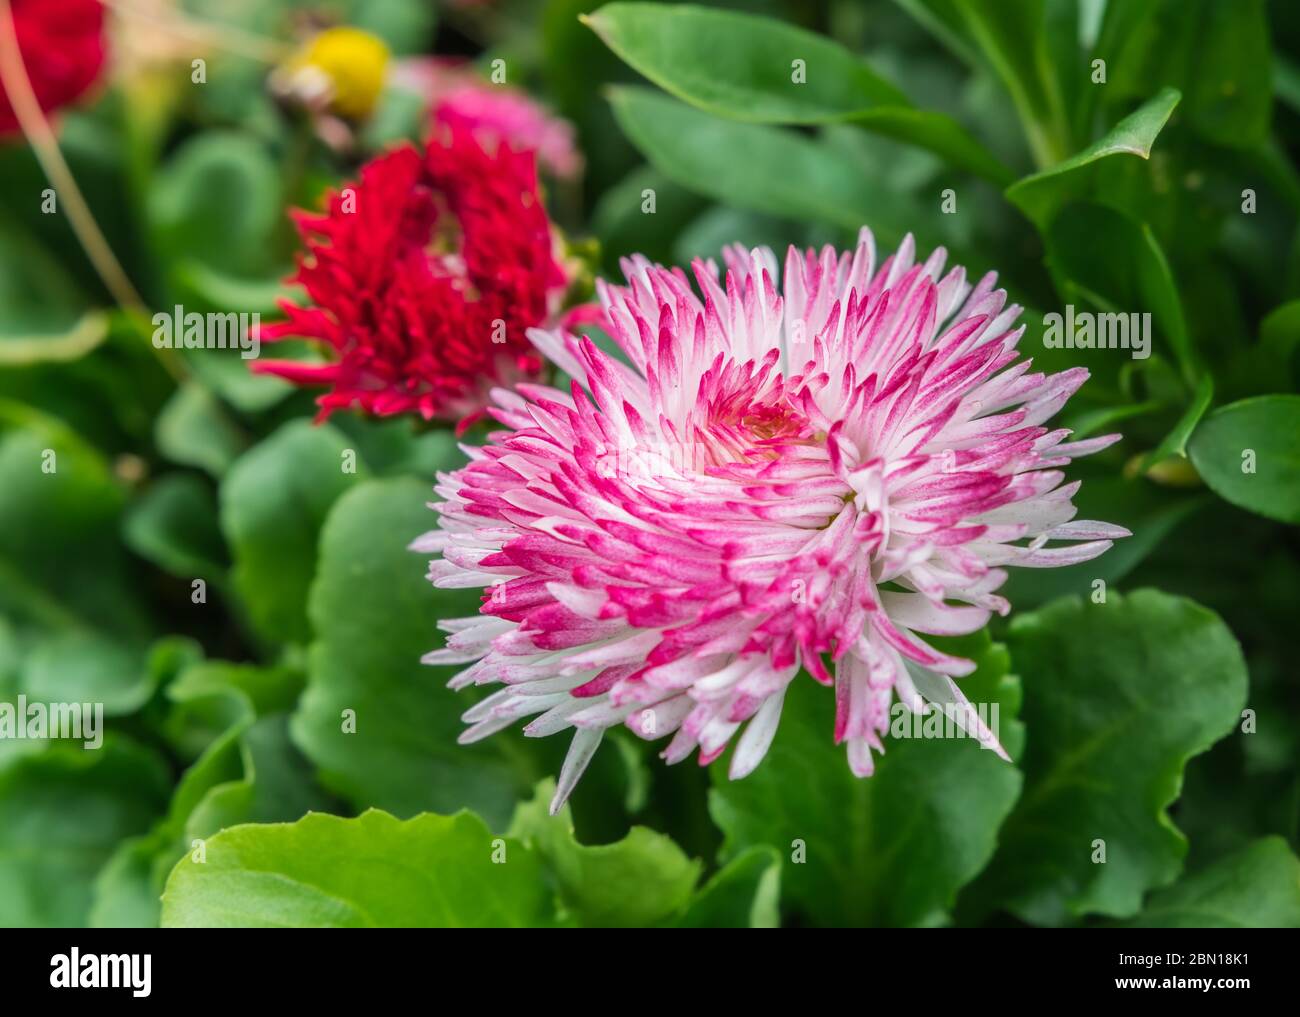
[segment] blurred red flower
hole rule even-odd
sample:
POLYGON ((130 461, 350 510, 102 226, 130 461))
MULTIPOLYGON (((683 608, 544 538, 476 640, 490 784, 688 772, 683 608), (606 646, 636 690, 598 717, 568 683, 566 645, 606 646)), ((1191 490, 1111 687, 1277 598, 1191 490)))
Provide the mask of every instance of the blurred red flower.
MULTIPOLYGON (((103 68, 105 56, 104 10, 99 0, 10 0, 15 33, 27 75, 41 109, 48 112, 69 104, 84 94, 97 80, 103 68)), ((8 95, 0 85, 0 134, 12 134, 20 129, 8 95)))
POLYGON ((534 154, 486 144, 467 130, 445 126, 422 152, 406 145, 364 165, 358 182, 330 196, 326 214, 295 213, 295 220, 308 250, 291 280, 304 286, 311 301, 307 307, 281 302, 289 319, 259 329, 263 341, 305 336, 331 346, 335 357, 323 365, 287 360, 261 362, 253 369, 301 384, 331 386, 318 400, 322 420, 338 408, 354 406, 380 416, 410 413, 458 422, 462 430, 482 415, 490 388, 536 376, 542 363, 525 336, 528 328, 547 324, 558 310, 567 279, 555 253, 555 239, 539 194, 534 154))

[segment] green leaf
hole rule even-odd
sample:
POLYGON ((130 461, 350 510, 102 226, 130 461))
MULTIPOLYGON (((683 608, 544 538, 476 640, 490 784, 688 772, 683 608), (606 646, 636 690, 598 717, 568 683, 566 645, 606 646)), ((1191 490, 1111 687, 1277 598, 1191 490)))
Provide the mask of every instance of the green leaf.
POLYGON ((1246 668, 1235 638, 1216 614, 1188 600, 1146 589, 1123 597, 1111 590, 1102 605, 1069 598, 1013 620, 1007 642, 1026 687, 1023 716, 1028 736, 1024 792, 1000 834, 1001 847, 988 871, 972 889, 974 901, 1006 909, 1035 924, 1058 924, 1090 913, 1125 918, 1138 912, 1145 891, 1170 884, 1178 875, 1188 845, 1165 811, 1178 795, 1185 763, 1232 730, 1246 701, 1246 668), (1096 860, 1104 842, 1105 863, 1096 860))
POLYGON ((264 147, 246 133, 216 130, 199 133, 183 144, 157 174, 149 193, 148 213, 158 243, 170 269, 182 268, 194 258, 230 276, 265 277, 275 266, 273 238, 282 221, 283 207, 280 179, 275 163, 264 147))
MULTIPOLYGON (((1187 121, 1198 134, 1217 145, 1250 148, 1264 142, 1269 132, 1273 86, 1272 61, 1266 6, 1263 0, 1161 0, 1154 16, 1129 29, 1122 48, 1111 65, 1108 88, 1118 96, 1142 95, 1161 85, 1174 85, 1185 94, 1187 121)), ((1112 8, 1129 5, 1112 3, 1112 8)))
POLYGON ((170 782, 166 766, 155 753, 120 736, 109 736, 97 751, 61 743, 47 743, 41 751, 8 759, 0 768, 0 924, 10 927, 53 926, 84 926, 91 901, 92 881, 121 839, 142 832, 164 808, 170 782))
POLYGON ((691 901, 685 913, 674 922, 675 927, 692 928, 774 928, 779 926, 779 909, 781 856, 774 848, 761 845, 743 851, 711 878, 691 901))
POLYGON ((157 926, 160 913, 160 898, 167 876, 178 861, 219 830, 242 823, 292 821, 313 810, 329 809, 330 802, 313 783, 308 765, 290 744, 286 712, 301 688, 301 677, 285 669, 267 669, 206 661, 186 668, 167 690, 176 707, 168 724, 186 752, 195 738, 206 742, 197 759, 184 773, 174 793, 167 814, 147 835, 122 843, 97 880, 90 923, 100 927, 157 926), (213 732, 200 730, 210 724, 213 732))
MULTIPOLYGON (((1021 782, 1018 770, 969 738, 888 738, 873 777, 859 780, 849 770, 843 748, 833 745, 834 694, 803 674, 789 687, 778 733, 767 756, 755 772, 742 780, 728 781, 724 763, 714 764, 710 811, 725 835, 723 857, 734 858, 755 845, 767 844, 788 857, 793 851, 805 856, 784 867, 782 882, 785 901, 806 919, 822 926, 907 926, 943 924, 959 889, 982 869, 993 853, 998 827, 1014 803, 1021 782)), ((978 670, 959 684, 971 703, 997 703, 1003 741, 1014 754, 1020 734, 1013 719, 1019 698, 1018 681, 1009 675, 1007 651, 983 633, 945 642, 946 651, 976 659, 978 670)))
POLYGON ((826 37, 769 18, 690 5, 667 6, 645 3, 612 3, 583 19, 621 59, 666 91, 700 109, 729 119, 768 124, 819 124, 848 122, 933 151, 951 164, 988 178, 1003 187, 1012 180, 1011 173, 957 122, 944 114, 914 108, 904 94, 843 47, 826 37), (803 61, 804 80, 795 80, 795 60, 803 61))
POLYGON ((721 120, 644 88, 622 87, 611 90, 611 104, 621 129, 660 172, 681 186, 733 206, 796 219, 810 219, 854 230, 869 222, 883 243, 897 243, 914 223, 894 197, 863 186, 862 174, 853 161, 825 145, 777 128, 721 120), (735 158, 738 151, 746 154, 743 160, 735 158))
POLYGON ((179 387, 159 415, 155 427, 155 439, 160 453, 173 462, 202 469, 216 477, 222 476, 244 447, 246 440, 237 426, 215 397, 201 385, 188 382, 179 387))
POLYGON ((357 460, 345 438, 332 427, 296 419, 244 454, 229 470, 220 491, 220 520, 234 559, 232 582, 246 605, 250 620, 258 633, 271 642, 309 642, 312 633, 307 620, 307 593, 316 569, 317 537, 334 500, 366 474, 365 466, 357 460))
POLYGON ((436 525, 436 516, 427 507, 431 485, 409 478, 364 482, 338 500, 321 533, 319 571, 311 590, 309 612, 317 638, 310 651, 308 685, 293 721, 294 740, 317 766, 322 783, 360 808, 371 804, 407 816, 429 807, 446 813, 470 806, 500 829, 507 823, 518 794, 542 776, 523 756, 509 763, 503 753, 519 751, 509 731, 470 747, 456 744, 463 725, 458 718, 475 700, 444 687, 457 668, 423 666, 420 657, 442 645, 436 621, 475 613, 479 605, 476 591, 437 590, 426 580, 427 560, 407 549, 409 542, 436 525))
POLYGON ((360 460, 365 462, 373 474, 380 476, 415 475, 431 480, 450 463, 459 461, 463 456, 453 429, 441 427, 422 431, 416 429, 409 418, 384 419, 348 414, 336 416, 331 422, 356 449, 360 460))
POLYGON ((1136 111, 1123 119, 1101 139, 1075 155, 1041 172, 1024 178, 1007 188, 1006 197, 1023 211, 1041 230, 1045 230, 1059 209, 1069 202, 1088 196, 1098 164, 1115 155, 1134 155, 1148 160, 1153 143, 1182 96, 1176 89, 1165 88, 1136 111))
POLYGON ((1258 840, 1200 872, 1186 877, 1168 889, 1152 895, 1140 913, 1125 925, 1129 927, 1156 928, 1300 928, 1300 862, 1282 837, 1270 837, 1258 840))
POLYGON ((1173 429, 1161 442, 1159 446, 1144 458, 1143 469, 1147 470, 1172 457, 1186 458, 1186 447, 1191 435, 1213 400, 1214 392, 1214 384, 1212 375, 1205 374, 1200 379, 1191 400, 1173 429))
POLYGON ((1224 499, 1248 511, 1283 522, 1300 523, 1300 395, 1271 395, 1252 398, 1221 407, 1204 420, 1193 434, 1188 446, 1191 460, 1208 486, 1224 499))
MULTIPOLYGON (((1097 107, 1106 96, 1106 87, 1091 83, 1091 72, 1097 60, 1103 60, 1112 89, 1115 70, 1121 65, 1120 54, 1131 39, 1143 31, 1159 5, 1160 0, 1127 0, 1127 2, 1106 3, 1096 37, 1087 61, 1090 87, 1082 87, 1079 92, 1077 104, 1074 110, 1073 122, 1079 137, 1090 137, 1097 107)), ((1142 90, 1142 96, 1150 93, 1150 88, 1142 90)), ((1157 82, 1154 88, 1167 82, 1157 82)))
POLYGON ((123 539, 132 550, 172 575, 182 578, 206 577, 213 581, 225 575, 227 554, 219 528, 215 499, 207 484, 199 477, 190 473, 172 473, 160 477, 129 508, 123 524, 123 539))
POLYGON ((123 645, 104 635, 82 631, 59 633, 37 644, 26 657, 19 684, 29 700, 47 702, 101 703, 106 716, 126 715, 135 712, 151 697, 156 688, 156 677, 147 665, 147 656, 142 649, 123 645))
POLYGON ((107 337, 109 330, 109 318, 104 312, 96 310, 86 311, 68 330, 55 334, 7 336, 0 338, 0 365, 5 367, 42 362, 61 362, 79 359, 100 346, 107 337))
POLYGON ((1283 371, 1282 378, 1292 377, 1292 359, 1297 349, 1300 349, 1300 300, 1292 300, 1276 308, 1267 315, 1260 324, 1260 347, 1271 359, 1272 368, 1283 371))
MULTIPOLYGON (((1067 302, 1082 298, 1104 313, 1135 314, 1141 312, 1149 313, 1159 334, 1180 367, 1184 379, 1190 383, 1197 377, 1198 367, 1188 331, 1177 284, 1165 254, 1148 226, 1113 208, 1091 202, 1073 202, 1059 211, 1046 233, 1050 267, 1067 302)), ((1134 357, 1134 351, 1098 351, 1098 356, 1134 357)))
POLYGON ((313 813, 292 824, 238 826, 217 834, 207 842, 204 863, 185 858, 173 869, 163 896, 162 924, 166 927, 530 927, 549 923, 549 893, 538 858, 525 845, 495 837, 478 816, 465 812, 449 817, 425 813, 404 822, 372 808, 353 820, 313 813))
MULTIPOLYGON (((16 215, 0 209, 0 366, 8 367, 43 362, 63 362, 78 359, 101 344, 108 335, 108 315, 89 306, 89 298, 83 293, 62 263, 16 215)), ((10 180, 15 193, 31 195, 32 208, 44 204, 42 195, 10 180)), ((55 215, 44 215, 37 218, 54 219, 55 215)))
POLYGON ((1060 159, 1069 148, 1069 125, 1058 79, 1053 69, 1047 41, 1043 0, 954 0, 953 7, 960 16, 970 37, 978 44, 983 54, 1012 97, 1031 149, 1039 165, 1049 165, 1060 159))
POLYGON ((117 637, 143 637, 149 625, 133 596, 130 566, 117 538, 124 496, 101 454, 59 422, 25 406, 0 399, 0 563, 0 607, 13 617, 51 629, 73 628, 111 630, 117 637))
POLYGON ((518 806, 509 834, 532 846, 544 860, 555 878, 563 905, 582 924, 594 927, 641 927, 661 923, 682 909, 690 899, 701 870, 700 862, 690 860, 669 837, 638 825, 617 843, 590 846, 577 843, 567 806, 554 816, 548 815, 548 804, 555 792, 554 781, 541 781, 533 800, 518 806))
POLYGON ((289 283, 279 275, 249 278, 233 275, 215 268, 197 257, 175 265, 173 272, 186 297, 193 301, 193 310, 219 312, 233 311, 267 316, 283 314, 277 301, 301 297, 301 288, 289 283))
MULTIPOLYGON (((180 310, 172 315, 178 323, 182 312, 225 315, 225 348, 183 349, 184 359, 198 380, 227 403, 243 413, 256 414, 274 406, 295 390, 293 384, 272 375, 253 373, 254 358, 265 355, 267 348, 253 345, 245 339, 264 320, 278 319, 284 315, 277 302, 282 299, 302 299, 302 290, 284 280, 285 271, 278 267, 267 276, 244 277, 216 268, 196 256, 180 260, 171 266, 172 281, 180 310)), ((277 343, 276 357, 300 358, 309 351, 305 343, 293 341, 277 343)))
POLYGON ((382 39, 394 53, 405 55, 425 53, 432 38, 437 19, 438 5, 426 3, 422 0, 345 0, 343 23, 373 33, 382 39))

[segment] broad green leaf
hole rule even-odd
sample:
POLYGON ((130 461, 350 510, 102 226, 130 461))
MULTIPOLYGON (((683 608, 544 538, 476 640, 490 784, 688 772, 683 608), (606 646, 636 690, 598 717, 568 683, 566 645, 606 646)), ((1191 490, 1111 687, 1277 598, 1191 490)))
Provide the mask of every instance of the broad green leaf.
POLYGON ((269 242, 281 226, 283 201, 279 174, 269 152, 248 134, 230 131, 200 132, 182 145, 155 177, 149 193, 148 213, 157 241, 171 271, 197 259, 219 271, 238 276, 264 276, 276 266, 274 246, 269 242))
POLYGON ((207 840, 205 862, 182 859, 170 875, 163 897, 162 924, 166 927, 525 927, 547 924, 551 916, 548 890, 538 858, 525 845, 496 837, 479 818, 465 811, 449 817, 425 813, 404 822, 372 808, 353 820, 312 813, 293 824, 245 825, 226 830, 207 840))
POLYGON ((684 914, 673 923, 677 928, 776 928, 780 922, 779 908, 781 856, 773 847, 758 845, 742 852, 711 878, 694 896, 684 914))
POLYGON ((332 509, 321 535, 319 569, 310 593, 309 612, 316 639, 310 650, 308 686, 292 722, 295 741, 317 766, 322 783, 358 807, 374 805, 405 816, 430 807, 446 813, 471 806, 498 829, 507 823, 518 793, 543 776, 519 754, 518 735, 507 731, 476 745, 460 746, 456 740, 464 726, 458 718, 475 700, 444 687, 458 668, 423 666, 420 657, 443 644, 437 621, 476 613, 479 603, 476 591, 436 590, 426 578, 427 559, 407 549, 413 539, 437 525, 436 515, 427 508, 432 484, 408 478, 364 482, 342 497, 332 509))
POLYGON ((1245 848, 1202 871, 1185 877, 1171 887, 1152 895, 1138 915, 1125 924, 1129 927, 1154 928, 1300 928, 1300 862, 1282 837, 1270 837, 1255 841, 1245 848))
POLYGON ((357 484, 367 471, 341 434, 331 427, 296 419, 244 454, 229 470, 220 488, 220 521, 234 559, 231 580, 247 608, 250 621, 261 636, 269 641, 306 643, 312 634, 307 620, 307 595, 316 567, 317 538, 330 507, 341 493, 357 484))
POLYGON ((13 617, 51 629, 109 630, 118 638, 143 637, 149 625, 132 594, 132 570, 117 538, 124 493, 100 453, 59 422, 19 404, 0 399, 0 563, 0 607, 13 617))
POLYGON ((123 523, 123 539, 132 550, 172 575, 189 579, 200 577, 216 580, 225 575, 228 555, 219 529, 215 499, 207 483, 196 474, 180 472, 161 476, 129 508, 123 523))
POLYGON ((19 685, 30 701, 55 702, 101 703, 106 717, 134 713, 151 697, 156 687, 156 676, 148 667, 147 655, 141 648, 118 643, 108 636, 84 631, 73 631, 57 634, 37 644, 27 656, 22 669, 19 685))
POLYGON ((1143 95, 1164 84, 1176 87, 1184 92, 1186 117, 1193 130, 1214 144, 1248 149, 1264 141, 1269 131, 1273 85, 1268 22, 1265 0, 1159 0, 1154 18, 1148 17, 1130 29, 1109 70, 1108 88, 1121 97, 1143 95))
POLYGON ((1191 460, 1208 486, 1224 499, 1251 512, 1287 523, 1300 523, 1300 395, 1270 395, 1247 399, 1219 408, 1204 420, 1192 435, 1188 448, 1191 460))
MULTIPOLYGON (((283 379, 271 375, 254 373, 251 368, 253 361, 243 358, 239 349, 202 349, 185 351, 185 359, 195 377, 220 398, 242 413, 257 414, 274 407, 293 393, 294 387, 283 379)), ((307 350, 306 344, 295 340, 277 343, 275 355, 281 358, 321 362, 321 357, 307 350)))
POLYGON ((242 450, 247 440, 217 399, 204 387, 191 381, 179 386, 158 417, 155 427, 155 438, 159 451, 173 462, 202 469, 215 477, 222 476, 242 450))
POLYGON ((294 706, 304 684, 304 675, 290 666, 267 667, 218 661, 200 661, 187 666, 168 687, 168 697, 173 705, 164 725, 164 734, 176 752, 184 758, 195 758, 209 751, 215 742, 233 733, 237 736, 257 718, 285 712, 294 706))
POLYGON ((243 735, 240 747, 242 774, 237 778, 215 786, 197 803, 185 826, 185 840, 210 836, 217 831, 242 822, 264 822, 296 819, 311 811, 328 809, 331 801, 316 785, 309 765, 290 742, 287 713, 280 712, 256 720, 243 735))
POLYGON ((329 809, 329 800, 316 788, 307 764, 289 742, 286 707, 292 704, 301 686, 301 677, 281 669, 267 669, 208 661, 188 667, 168 688, 175 712, 169 721, 175 739, 189 743, 209 723, 216 728, 191 766, 185 771, 173 795, 166 815, 147 835, 122 843, 97 880, 90 923, 103 927, 158 925, 161 895, 167 875, 180 859, 203 847, 201 843, 223 828, 243 823, 293 821, 313 810, 329 809))
MULTIPOLYGON (((179 311, 173 310, 174 319, 182 313, 221 314, 226 348, 184 349, 184 358, 196 377, 212 392, 241 412, 255 414, 271 408, 293 392, 295 387, 284 379, 252 371, 256 358, 268 356, 271 346, 254 346, 249 339, 261 322, 275 320, 284 315, 277 302, 282 299, 301 299, 301 289, 285 281, 286 269, 278 268, 267 275, 250 278, 238 276, 210 265, 198 257, 189 257, 170 266, 179 311)), ((278 358, 303 359, 308 355, 317 356, 304 342, 277 342, 272 353, 278 358)))
MULTIPOLYGON (((728 781, 724 762, 714 765, 710 809, 725 835, 723 855, 730 860, 752 846, 767 844, 796 863, 783 866, 782 891, 787 905, 807 920, 823 926, 906 926, 943 924, 959 889, 982 869, 994 852, 998 828, 1015 801, 1022 780, 1017 769, 968 738, 887 738, 873 776, 860 780, 849 771, 843 747, 833 745, 834 694, 801 674, 788 690, 780 726, 769 753, 757 770, 743 780, 728 781)), ((946 650, 976 659, 978 670, 959 683, 971 703, 998 704, 1002 741, 1014 755, 1020 735, 1014 719, 1019 697, 1018 682, 1008 674, 1007 652, 982 633, 945 643, 946 650)), ((897 725, 912 730, 910 713, 897 725)))
POLYGON ((335 416, 331 422, 357 450, 359 459, 367 464, 373 474, 381 476, 414 475, 432 480, 441 469, 463 457, 458 441, 451 428, 439 427, 428 430, 417 429, 408 418, 382 419, 349 414, 335 416))
POLYGON ((817 124, 851 122, 893 138, 931 150, 955 166, 979 174, 1005 187, 1012 175, 959 124, 947 115, 915 108, 904 94, 832 39, 769 18, 684 4, 612 3, 583 19, 621 59, 671 94, 707 112, 730 119, 767 124, 817 124))
POLYGON ((519 805, 509 833, 535 849, 553 874, 565 909, 582 924, 595 927, 641 927, 665 921, 687 905, 700 874, 701 864, 688 858, 669 837, 641 826, 633 827, 626 837, 613 844, 585 845, 577 843, 567 806, 554 816, 548 815, 548 804, 555 792, 553 780, 541 782, 533 800, 519 805))
POLYGON ((0 767, 0 925, 11 927, 38 926, 78 927, 86 923, 95 875, 121 840, 142 832, 164 808, 170 782, 166 766, 157 754, 123 737, 110 735, 96 751, 63 742, 47 743, 41 751, 7 759, 0 767))
POLYGON ((1046 229, 1058 210, 1068 202, 1089 196, 1093 173, 1099 162, 1116 155, 1134 155, 1144 159, 1149 158, 1152 145, 1182 96, 1176 89, 1165 88, 1140 108, 1122 120, 1102 138, 1075 155, 1041 172, 1024 178, 1007 188, 1006 197, 1016 205, 1042 230, 1046 229))
POLYGON ((660 172, 683 187, 733 206, 796 219, 810 219, 855 230, 869 223, 883 243, 897 243, 915 222, 900 212, 894 196, 878 193, 866 185, 854 162, 822 144, 778 128, 721 120, 647 89, 622 87, 612 90, 611 103, 621 129, 660 172))
POLYGON ((1137 914, 1146 891, 1167 885, 1177 877, 1188 845, 1165 811, 1178 795, 1185 763, 1232 730, 1246 701, 1246 668, 1236 640, 1216 614, 1188 600, 1146 589, 1123 597, 1111 589, 1102 605, 1070 597, 1012 621, 1008 642, 1025 688, 1023 717, 1027 733, 1024 792, 1000 834, 1000 846, 991 867, 972 889, 972 900, 1003 908, 1036 924, 1059 924, 1091 913, 1121 918, 1137 914))

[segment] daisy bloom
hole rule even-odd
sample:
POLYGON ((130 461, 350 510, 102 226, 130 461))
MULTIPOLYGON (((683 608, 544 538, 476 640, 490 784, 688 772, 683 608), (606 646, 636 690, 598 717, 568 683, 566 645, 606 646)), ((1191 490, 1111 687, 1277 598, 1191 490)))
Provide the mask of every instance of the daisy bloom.
MULTIPOLYGON (((99 0, 8 0, 14 32, 24 68, 37 102, 43 111, 49 112, 70 104, 88 91, 99 78, 105 59, 104 10, 99 0)), ((16 133, 21 129, 7 93, 0 86, 0 135, 16 133)), ((0 27, 0 32, 8 32, 7 27, 0 27)))
POLYGON ((259 328, 265 342, 295 337, 318 340, 333 351, 325 364, 288 360, 259 362, 253 368, 301 384, 330 386, 318 401, 322 417, 349 405, 379 416, 416 413, 425 418, 459 421, 462 429, 483 413, 489 388, 536 375, 542 362, 525 335, 529 327, 551 323, 568 281, 555 252, 556 242, 538 191, 534 157, 502 145, 485 145, 469 131, 445 127, 421 152, 407 145, 375 159, 361 168, 359 181, 330 196, 325 214, 295 213, 307 250, 292 281, 303 285, 311 302, 304 307, 282 301, 288 320, 259 328))
POLYGON ((483 80, 472 68, 460 62, 434 58, 406 62, 397 75, 399 81, 430 100, 433 127, 444 124, 465 128, 485 139, 503 142, 515 148, 536 152, 540 168, 558 178, 570 178, 582 173, 583 160, 575 142, 573 126, 567 121, 552 114, 521 90, 483 80))
POLYGON ((536 737, 576 729, 552 807, 561 807, 608 727, 621 723, 646 739, 673 735, 662 755, 671 764, 695 753, 707 765, 738 735, 729 775, 742 778, 762 761, 778 725, 785 691, 801 670, 832 689, 838 710, 833 735, 857 776, 871 775, 894 697, 916 712, 944 704, 986 746, 1006 755, 953 681, 975 667, 928 644, 925 636, 970 634, 1010 607, 997 593, 1009 566, 1059 567, 1094 559, 1128 531, 1107 523, 1078 521, 1061 467, 1118 439, 1117 435, 1070 442, 1068 431, 1044 426, 1088 376, 1082 367, 1048 376, 1017 359, 1022 328, 991 273, 972 285, 960 267, 945 272, 942 248, 918 264, 911 236, 882 264, 866 229, 849 253, 789 250, 780 287, 777 259, 770 250, 727 249, 725 280, 712 261, 692 264, 694 278, 635 257, 623 263, 627 286, 597 285, 620 358, 564 331, 532 331, 533 343, 573 381, 568 393, 532 384, 495 392, 494 417, 504 425, 462 470, 438 478, 440 528, 416 540, 414 550, 439 553, 428 573, 438 587, 487 587, 479 616, 442 623, 450 638, 426 663, 468 663, 450 685, 503 684, 466 712, 462 741, 474 741, 530 716, 525 733, 536 737))

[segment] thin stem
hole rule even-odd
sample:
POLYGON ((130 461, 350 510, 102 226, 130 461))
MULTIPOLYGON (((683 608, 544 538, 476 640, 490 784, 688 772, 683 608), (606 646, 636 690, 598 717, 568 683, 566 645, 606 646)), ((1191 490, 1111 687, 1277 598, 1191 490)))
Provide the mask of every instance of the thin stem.
POLYGON ((95 269, 116 302, 125 310, 145 314, 145 304, 120 265, 93 217, 59 148, 52 129, 36 98, 19 49, 10 0, 0 0, 0 79, 22 131, 27 138, 45 175, 61 199, 73 230, 95 269))
MULTIPOLYGON (((21 54, 10 0, 0 0, 0 80, 20 127, 31 146, 39 165, 60 199, 74 234, 107 290, 132 324, 148 336, 149 310, 120 264, 94 218, 59 147, 52 128, 36 97, 21 54)), ((176 381, 184 380, 186 371, 172 351, 155 349, 160 363, 176 381)))

